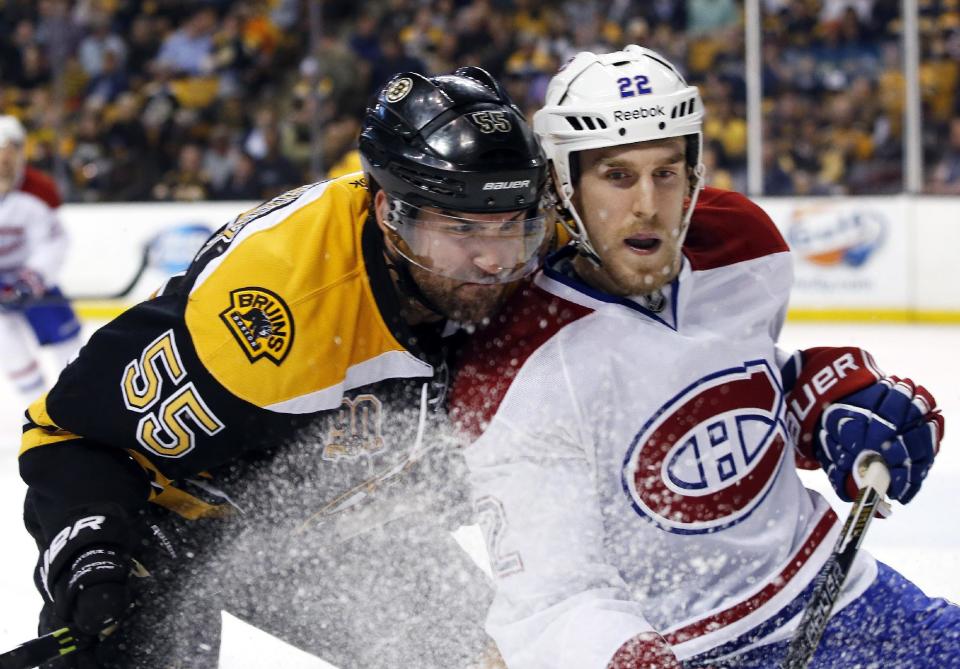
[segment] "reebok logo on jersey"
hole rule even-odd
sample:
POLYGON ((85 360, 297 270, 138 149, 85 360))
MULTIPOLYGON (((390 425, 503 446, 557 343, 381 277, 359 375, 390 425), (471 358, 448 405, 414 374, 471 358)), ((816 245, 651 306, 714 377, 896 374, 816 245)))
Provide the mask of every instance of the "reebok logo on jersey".
POLYGON ((515 180, 517 181, 486 182, 481 189, 485 191, 494 190, 515 189, 528 187, 530 184, 530 180, 515 180))
POLYGON ((255 287, 248 287, 232 291, 230 306, 219 315, 238 342, 251 363, 265 357, 278 366, 284 359, 291 348, 294 333, 292 316, 289 308, 279 296, 266 289, 255 287))

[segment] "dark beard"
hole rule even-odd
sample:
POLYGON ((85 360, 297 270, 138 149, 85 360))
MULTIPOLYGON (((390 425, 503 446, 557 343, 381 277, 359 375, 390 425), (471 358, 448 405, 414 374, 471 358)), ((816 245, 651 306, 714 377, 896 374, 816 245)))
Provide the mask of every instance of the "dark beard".
POLYGON ((412 266, 411 275, 424 295, 437 310, 445 317, 459 322, 483 325, 499 310, 506 298, 508 291, 508 284, 496 284, 480 286, 443 277, 422 269, 412 266))

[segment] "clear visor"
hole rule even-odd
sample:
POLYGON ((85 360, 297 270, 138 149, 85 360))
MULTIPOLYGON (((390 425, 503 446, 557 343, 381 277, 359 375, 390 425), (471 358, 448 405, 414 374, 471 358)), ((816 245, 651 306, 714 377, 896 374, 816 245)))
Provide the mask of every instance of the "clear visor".
POLYGON ((420 268, 451 279, 475 284, 500 284, 515 281, 533 272, 540 264, 549 248, 552 235, 552 222, 540 211, 533 217, 530 210, 483 214, 467 214, 431 208, 422 208, 391 198, 386 223, 397 235, 390 238, 396 250, 406 260, 420 268))

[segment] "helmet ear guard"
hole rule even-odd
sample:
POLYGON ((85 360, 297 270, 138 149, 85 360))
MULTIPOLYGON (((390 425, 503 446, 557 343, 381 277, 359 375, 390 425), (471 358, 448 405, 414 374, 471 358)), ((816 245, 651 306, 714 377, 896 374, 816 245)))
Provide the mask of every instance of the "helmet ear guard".
POLYGON ((566 226, 579 250, 597 264, 599 258, 573 201, 578 174, 575 154, 585 150, 630 144, 674 137, 687 137, 687 161, 692 169, 690 202, 682 222, 681 235, 685 234, 703 181, 702 148, 703 105, 697 88, 688 84, 680 73, 671 63, 654 51, 630 44, 621 51, 601 55, 582 51, 565 65, 549 84, 544 107, 534 115, 534 128, 554 171, 557 192, 566 226))

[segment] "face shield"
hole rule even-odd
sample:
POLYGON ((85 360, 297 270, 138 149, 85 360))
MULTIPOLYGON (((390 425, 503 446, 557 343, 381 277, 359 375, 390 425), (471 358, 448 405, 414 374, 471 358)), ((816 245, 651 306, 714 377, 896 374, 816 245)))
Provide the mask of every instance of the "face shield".
POLYGON ((387 236, 395 251, 408 262, 422 269, 453 280, 477 284, 501 284, 516 281, 533 272, 540 264, 549 249, 553 227, 552 220, 539 209, 493 213, 451 212, 431 207, 421 208, 394 198, 388 198, 387 225, 394 234, 387 236))

